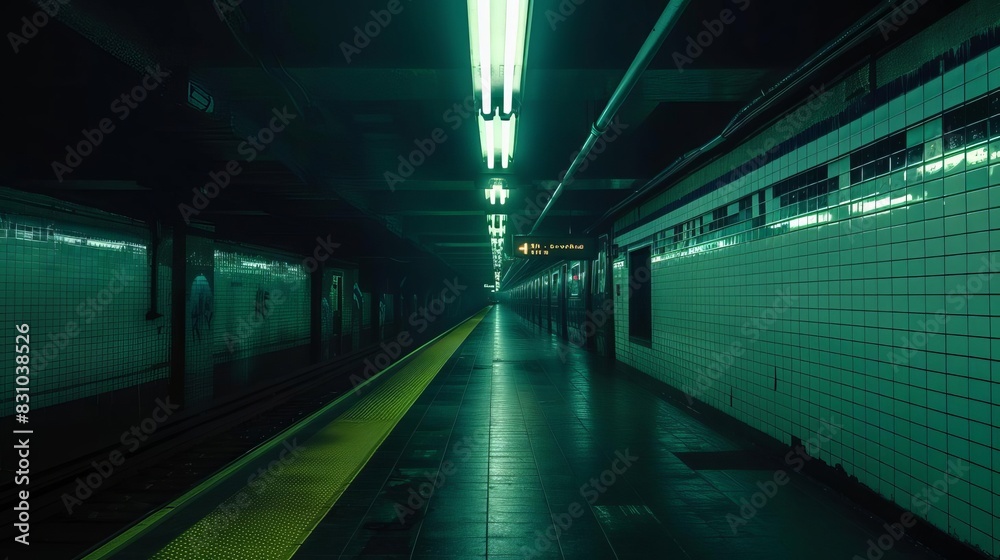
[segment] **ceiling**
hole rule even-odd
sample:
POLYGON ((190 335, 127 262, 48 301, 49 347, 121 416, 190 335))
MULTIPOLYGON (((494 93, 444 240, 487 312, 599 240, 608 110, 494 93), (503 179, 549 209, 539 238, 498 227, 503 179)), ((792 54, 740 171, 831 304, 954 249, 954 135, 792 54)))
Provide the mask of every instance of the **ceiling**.
MULTIPOLYGON (((225 236, 297 250, 309 250, 318 235, 343 241, 346 256, 360 259, 389 257, 406 263, 441 262, 464 277, 492 282, 492 260, 485 216, 492 211, 483 190, 490 177, 505 176, 511 191, 506 213, 524 213, 527 201, 556 184, 665 6, 665 0, 533 0, 514 160, 506 174, 487 174, 481 159, 477 123, 455 111, 472 93, 466 0, 399 1, 397 13, 366 43, 345 55, 345 46, 389 1, 343 2, 252 0, 114 2, 75 0, 13 55, 7 130, 16 131, 0 165, 7 184, 145 219, 176 221, 178 204, 190 204, 196 189, 233 159, 242 163, 239 175, 192 220, 225 236), (57 182, 51 164, 107 116, 117 125, 80 165, 57 182), (113 101, 140 83, 144 67, 157 64, 172 74, 122 121, 112 109, 113 101), (297 117, 247 164, 239 143, 269 123, 273 110, 284 108, 297 117), (415 149, 414 141, 432 138, 437 128, 445 137, 406 180, 390 186, 385 173, 399 171, 399 159, 415 149), (212 112, 199 111, 186 102, 192 81, 213 99, 212 112), (576 7, 570 15, 554 17, 562 5, 576 7)), ((877 4, 874 0, 823 5, 787 0, 703 0, 691 2, 619 113, 622 131, 561 196, 538 230, 545 233, 580 233, 663 168, 715 136, 739 110, 877 4), (673 57, 725 9, 733 10, 735 19, 679 72, 673 57)), ((31 2, 11 1, 9 23, 38 10, 31 2)), ((529 220, 509 224, 508 235, 530 228, 529 220)))

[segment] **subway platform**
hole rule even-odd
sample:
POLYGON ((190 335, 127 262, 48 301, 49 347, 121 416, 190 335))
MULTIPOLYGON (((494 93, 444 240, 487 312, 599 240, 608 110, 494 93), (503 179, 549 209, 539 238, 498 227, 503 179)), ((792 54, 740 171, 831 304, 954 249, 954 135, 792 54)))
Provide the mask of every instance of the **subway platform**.
POLYGON ((327 406, 115 538, 94 549, 86 558, 461 559, 713 559, 868 558, 874 560, 941 558, 900 532, 898 526, 873 517, 835 492, 796 471, 809 456, 792 455, 773 461, 751 451, 750 444, 713 430, 681 408, 633 381, 622 364, 614 365, 582 349, 570 348, 502 306, 489 308, 359 387, 359 391, 327 406))

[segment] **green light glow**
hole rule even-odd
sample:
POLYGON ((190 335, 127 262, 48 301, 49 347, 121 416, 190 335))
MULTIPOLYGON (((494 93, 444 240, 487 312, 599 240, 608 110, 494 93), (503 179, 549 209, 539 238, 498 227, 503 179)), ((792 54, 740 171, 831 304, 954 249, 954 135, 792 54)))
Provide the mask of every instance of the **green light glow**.
POLYGON ((470 37, 470 54, 473 76, 473 92, 480 97, 481 107, 480 137, 483 156, 489 170, 496 168, 496 157, 500 157, 500 167, 507 169, 513 159, 515 136, 515 96, 519 98, 524 64, 528 14, 530 0, 467 0, 470 37), (503 92, 499 107, 494 105, 493 88, 500 88, 503 92), (499 131, 493 122, 498 115, 502 118, 499 131), (502 53, 502 57, 495 54, 502 53))
POLYGON ((492 114, 492 74, 490 14, 491 6, 490 0, 478 0, 478 36, 480 58, 479 63, 479 69, 481 84, 482 110, 483 114, 492 114))
POLYGON ((495 166, 495 132, 494 121, 493 119, 485 121, 486 134, 486 149, 487 167, 492 170, 495 166))
POLYGON ((508 0, 505 27, 504 62, 503 81, 504 90, 503 109, 504 114, 510 114, 512 109, 515 57, 518 47, 518 27, 520 16, 520 0, 508 0))
POLYGON ((510 120, 501 120, 502 139, 501 142, 502 152, 501 163, 503 168, 508 168, 510 157, 510 146, 511 124, 510 120))

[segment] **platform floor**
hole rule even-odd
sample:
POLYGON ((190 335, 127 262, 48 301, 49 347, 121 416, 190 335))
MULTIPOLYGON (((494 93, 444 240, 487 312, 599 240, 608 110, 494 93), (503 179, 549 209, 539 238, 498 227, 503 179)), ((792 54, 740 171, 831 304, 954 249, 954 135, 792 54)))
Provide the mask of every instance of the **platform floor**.
MULTIPOLYGON (((738 442, 724 436, 625 377, 596 355, 576 349, 560 360, 557 338, 525 322, 510 310, 497 306, 483 319, 435 377, 293 557, 297 559, 471 559, 478 558, 601 559, 847 559, 867 557, 870 543, 886 533, 880 521, 871 518, 831 491, 785 467, 755 461, 738 442), (791 476, 748 521, 740 517, 741 499, 749 500, 782 469, 791 476)), ((903 537, 881 559, 938 558, 903 537)))

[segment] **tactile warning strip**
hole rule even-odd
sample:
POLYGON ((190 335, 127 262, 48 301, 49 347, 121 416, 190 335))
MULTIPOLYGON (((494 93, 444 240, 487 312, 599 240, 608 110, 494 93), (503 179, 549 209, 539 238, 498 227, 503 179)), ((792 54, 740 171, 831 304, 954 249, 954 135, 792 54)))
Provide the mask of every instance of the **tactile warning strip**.
MULTIPOLYGON (((421 352, 410 362, 379 386, 367 397, 301 444, 273 476, 262 476, 246 486, 182 533, 151 558, 157 559, 183 560, 190 559, 244 560, 249 558, 283 560, 291 558, 427 386, 489 310, 485 309, 421 352)), ((87 559, 105 558, 119 547, 101 548, 87 559)))

